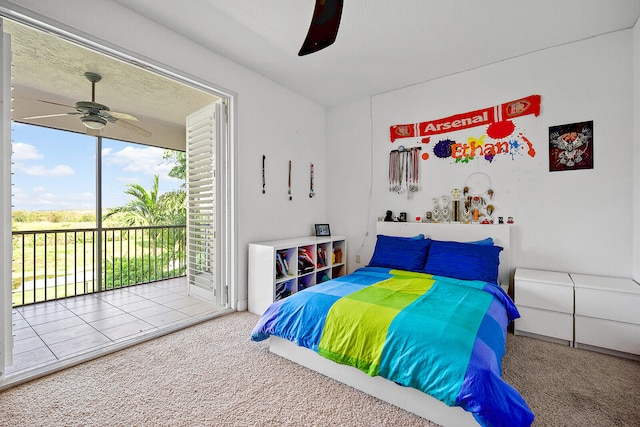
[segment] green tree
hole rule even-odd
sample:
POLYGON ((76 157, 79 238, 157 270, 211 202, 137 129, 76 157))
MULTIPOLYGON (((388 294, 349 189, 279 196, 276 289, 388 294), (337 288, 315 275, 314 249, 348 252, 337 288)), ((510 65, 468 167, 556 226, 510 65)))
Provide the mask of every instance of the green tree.
POLYGON ((173 167, 170 171, 168 175, 173 178, 180 179, 186 181, 186 152, 171 150, 165 150, 163 156, 167 163, 173 163, 173 167))
POLYGON ((169 224, 178 225, 182 225, 186 224, 186 192, 183 190, 178 190, 164 193, 160 196, 159 201, 161 208, 164 212, 164 219, 169 224))
POLYGON ((147 191, 144 187, 137 183, 128 184, 124 193, 134 197, 126 205, 109 209, 103 218, 105 220, 117 214, 126 226, 144 226, 165 225, 165 213, 160 199, 159 188, 159 177, 156 173, 151 190, 147 191))

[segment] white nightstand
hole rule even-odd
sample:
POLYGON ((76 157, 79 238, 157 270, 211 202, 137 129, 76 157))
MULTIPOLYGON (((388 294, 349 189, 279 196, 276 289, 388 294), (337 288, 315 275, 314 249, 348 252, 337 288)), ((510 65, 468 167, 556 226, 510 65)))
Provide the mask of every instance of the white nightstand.
POLYGON ((514 300, 521 315, 515 322, 514 331, 515 335, 528 335, 568 345, 573 345, 574 335, 574 293, 573 282, 568 273, 546 271, 518 268, 515 273, 514 280, 514 300))
POLYGON ((631 279, 577 274, 572 273, 571 277, 575 285, 575 346, 586 348, 593 346, 595 350, 609 349, 630 354, 640 355, 640 285, 631 279))

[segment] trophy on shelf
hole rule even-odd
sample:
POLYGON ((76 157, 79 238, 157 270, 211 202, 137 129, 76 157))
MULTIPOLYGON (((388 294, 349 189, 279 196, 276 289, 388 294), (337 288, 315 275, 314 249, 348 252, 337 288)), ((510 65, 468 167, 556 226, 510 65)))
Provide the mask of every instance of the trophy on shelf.
POLYGON ((451 193, 452 197, 452 221, 455 222, 460 222, 461 217, 460 200, 460 191, 458 188, 454 188, 451 193))
POLYGON ((438 199, 434 197, 433 200, 434 208, 433 206, 432 217, 432 221, 435 222, 440 222, 440 207, 438 201, 438 199))
POLYGON ((451 222, 451 200, 449 196, 444 195, 437 198, 433 198, 434 207, 433 210, 433 222, 451 222))

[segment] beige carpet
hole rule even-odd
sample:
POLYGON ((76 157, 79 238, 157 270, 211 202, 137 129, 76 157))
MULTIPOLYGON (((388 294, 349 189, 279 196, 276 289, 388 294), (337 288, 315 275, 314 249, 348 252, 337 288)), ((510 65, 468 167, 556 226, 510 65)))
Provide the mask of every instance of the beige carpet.
MULTIPOLYGON (((360 426, 433 426, 433 424, 269 353, 266 344, 249 342, 249 334, 258 317, 246 312, 222 317, 16 387, 0 393, 0 426, 360 426)), ((640 426, 640 411, 636 402, 640 392, 640 363, 619 358, 510 335, 504 364, 505 378, 521 392, 537 416, 535 426, 640 426)))

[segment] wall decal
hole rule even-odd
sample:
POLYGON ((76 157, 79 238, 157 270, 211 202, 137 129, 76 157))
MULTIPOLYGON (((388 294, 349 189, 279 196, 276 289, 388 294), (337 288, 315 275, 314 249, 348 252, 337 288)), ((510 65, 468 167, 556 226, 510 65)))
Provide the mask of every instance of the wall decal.
POLYGON ((555 171, 573 170, 584 169, 593 169, 593 121, 582 122, 549 127, 549 171, 555 171))
MULTIPOLYGON (((476 159, 483 159, 491 163, 499 155, 509 155, 512 160, 524 156, 535 157, 536 152, 531 141, 526 138, 522 132, 516 133, 516 126, 512 119, 518 117, 532 114, 536 116, 540 114, 541 95, 531 95, 531 96, 491 107, 452 116, 441 119, 412 124, 395 125, 390 127, 390 138, 392 143, 397 139, 410 137, 419 138, 417 143, 426 144, 431 143, 432 136, 485 126, 486 133, 476 134, 459 135, 455 137, 448 135, 433 144, 433 154, 440 159, 450 159, 457 163, 467 163, 476 159)), ((429 159, 429 154, 425 151, 421 156, 423 160, 429 159)))
POLYGON ((540 95, 531 95, 531 96, 491 107, 455 115, 440 119, 411 124, 402 124, 390 126, 390 138, 392 143, 399 138, 418 137, 426 137, 481 126, 489 126, 488 133, 494 139, 507 137, 516 129, 510 119, 530 114, 539 115, 541 99, 540 95))
POLYGON ((433 151, 435 156, 441 159, 452 159, 456 163, 466 163, 478 159, 483 159, 492 163, 497 155, 509 155, 513 161, 518 157, 526 156, 535 157, 536 151, 531 141, 521 132, 516 135, 504 140, 490 141, 485 141, 487 135, 482 135, 478 137, 469 136, 465 142, 460 142, 448 138, 441 140, 434 145, 433 151))

